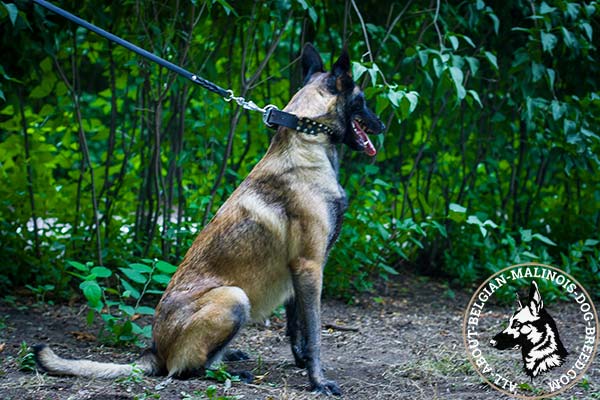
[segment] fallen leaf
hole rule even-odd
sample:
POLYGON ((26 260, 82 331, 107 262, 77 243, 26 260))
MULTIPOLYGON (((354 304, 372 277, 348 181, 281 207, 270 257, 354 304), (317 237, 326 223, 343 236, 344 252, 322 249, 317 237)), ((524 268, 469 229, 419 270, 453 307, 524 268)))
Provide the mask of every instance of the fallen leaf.
POLYGON ((85 341, 95 341, 97 340, 96 336, 90 333, 78 331, 71 331, 70 334, 74 336, 76 340, 85 341))

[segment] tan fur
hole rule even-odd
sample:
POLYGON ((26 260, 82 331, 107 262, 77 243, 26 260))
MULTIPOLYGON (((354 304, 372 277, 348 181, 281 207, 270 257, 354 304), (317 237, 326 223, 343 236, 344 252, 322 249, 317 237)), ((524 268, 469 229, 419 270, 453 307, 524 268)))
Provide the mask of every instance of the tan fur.
MULTIPOLYGON (((223 348, 248 319, 258 320, 264 318, 291 296, 294 290, 293 276, 302 278, 296 281, 315 292, 317 301, 320 296, 322 271, 328 249, 328 239, 334 229, 327 203, 331 199, 344 198, 345 194, 340 186, 330 157, 334 151, 326 135, 311 136, 280 127, 265 156, 255 167, 244 182, 237 188, 195 240, 170 282, 155 312, 153 328, 155 366, 153 372, 164 370, 170 375, 177 375, 205 367, 218 357, 223 348)), ((323 88, 326 74, 315 74, 311 81, 295 95, 285 109, 301 117, 323 118, 335 108, 336 97, 323 88)), ((59 359, 49 349, 40 351, 42 365, 50 372, 85 376, 112 377, 131 373, 131 366, 109 366, 103 364, 59 359)))
MULTIPOLYGON (((157 310, 154 331, 158 354, 166 363, 170 374, 186 368, 203 366, 211 349, 231 331, 232 323, 227 318, 227 311, 234 305, 247 305, 250 317, 255 320, 266 317, 293 292, 291 273, 307 273, 320 275, 326 252, 326 238, 331 228, 325 202, 315 197, 321 193, 333 196, 343 196, 327 153, 329 144, 323 144, 327 137, 302 135, 288 129, 280 128, 265 156, 256 166, 248 177, 223 205, 205 229, 201 232, 188 252, 169 285, 157 310), (295 218, 289 218, 282 206, 268 197, 257 182, 279 176, 285 183, 283 196, 292 203, 285 206, 293 210, 295 218), (227 287, 238 288, 234 293, 229 290, 212 289, 203 294, 197 278, 213 277, 227 287), (293 271, 295 265, 307 265, 299 260, 311 260, 312 269, 293 271), (253 225, 246 230, 239 227, 244 220, 253 225), (176 311, 166 310, 164 304, 170 302, 176 311), (163 312, 171 312, 170 318, 162 318, 163 312), (314 190, 315 185, 319 185, 319 191, 314 190)), ((297 115, 315 118, 321 115, 323 110, 333 107, 334 97, 320 90, 322 77, 317 77, 294 96, 286 110, 297 115)))

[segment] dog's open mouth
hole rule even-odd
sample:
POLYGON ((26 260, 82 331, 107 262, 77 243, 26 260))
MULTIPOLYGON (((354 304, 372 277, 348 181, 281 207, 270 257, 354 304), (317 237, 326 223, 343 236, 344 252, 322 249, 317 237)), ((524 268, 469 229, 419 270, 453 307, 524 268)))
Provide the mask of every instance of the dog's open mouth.
POLYGON ((365 153, 370 156, 375 156, 377 152, 373 144, 369 138, 367 132, 371 132, 368 128, 361 124, 361 119, 352 119, 352 126, 356 141, 365 153))

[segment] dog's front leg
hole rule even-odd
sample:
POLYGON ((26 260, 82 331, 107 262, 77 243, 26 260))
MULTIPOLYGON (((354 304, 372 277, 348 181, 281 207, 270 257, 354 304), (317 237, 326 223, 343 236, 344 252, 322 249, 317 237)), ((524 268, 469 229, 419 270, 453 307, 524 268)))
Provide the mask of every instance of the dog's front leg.
POLYGON ((304 358, 308 372, 311 385, 311 390, 327 395, 331 394, 340 395, 341 391, 339 387, 335 381, 326 380, 323 374, 320 357, 321 335, 320 303, 322 284, 322 267, 320 263, 305 259, 301 259, 292 265, 292 276, 298 315, 300 321, 303 325, 301 330, 303 334, 305 347, 304 358))

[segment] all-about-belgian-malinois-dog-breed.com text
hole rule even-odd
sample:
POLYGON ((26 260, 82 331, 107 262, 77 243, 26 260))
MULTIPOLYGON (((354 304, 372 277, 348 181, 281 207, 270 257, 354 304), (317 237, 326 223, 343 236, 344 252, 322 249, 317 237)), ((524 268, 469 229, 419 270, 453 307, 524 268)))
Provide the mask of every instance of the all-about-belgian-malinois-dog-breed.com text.
POLYGON ((195 375, 222 359, 231 359, 241 352, 227 351, 227 346, 246 322, 266 318, 276 307, 286 302, 287 330, 296 366, 307 369, 312 390, 326 394, 341 394, 336 382, 325 379, 320 362, 321 337, 320 304, 323 270, 329 252, 338 235, 347 203, 345 193, 337 178, 338 161, 336 144, 343 144, 373 156, 376 150, 366 133, 378 134, 384 130, 384 125, 367 106, 362 92, 352 79, 349 55, 344 51, 328 73, 324 71, 322 58, 311 44, 304 46, 302 57, 304 84, 283 110, 327 127, 326 131, 302 132, 280 126, 265 155, 197 237, 173 276, 154 313, 152 348, 133 364, 121 364, 62 359, 46 345, 35 346, 37 363, 50 374, 105 378, 127 376, 136 368, 146 374, 179 377, 195 375))

